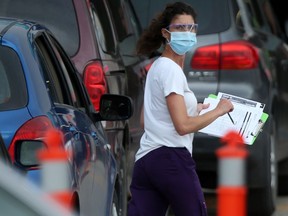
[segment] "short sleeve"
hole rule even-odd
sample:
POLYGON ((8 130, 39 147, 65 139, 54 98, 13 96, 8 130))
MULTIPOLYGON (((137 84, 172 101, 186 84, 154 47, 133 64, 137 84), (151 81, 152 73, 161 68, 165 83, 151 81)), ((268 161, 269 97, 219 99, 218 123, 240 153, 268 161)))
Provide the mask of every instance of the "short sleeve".
POLYGON ((185 86, 185 76, 182 70, 179 66, 174 63, 172 65, 169 61, 170 64, 166 64, 164 68, 162 68, 166 71, 163 73, 161 73, 161 81, 165 97, 174 92, 175 93, 184 96, 185 86))

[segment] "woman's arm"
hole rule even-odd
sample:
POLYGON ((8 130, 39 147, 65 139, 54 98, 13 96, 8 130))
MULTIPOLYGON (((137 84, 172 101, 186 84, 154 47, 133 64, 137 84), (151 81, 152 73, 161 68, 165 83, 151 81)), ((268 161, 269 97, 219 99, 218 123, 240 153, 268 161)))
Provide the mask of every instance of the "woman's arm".
MULTIPOLYGON (((166 97, 167 104, 170 115, 175 128, 179 135, 185 135, 189 133, 193 133, 205 127, 211 123, 219 117, 233 110, 233 105, 230 101, 225 99, 221 99, 216 108, 202 115, 198 116, 188 116, 184 99, 184 97, 175 93, 172 93, 166 97)), ((197 106, 197 111, 199 111, 203 108, 207 108, 208 106, 207 104, 203 104, 202 107, 197 106)))

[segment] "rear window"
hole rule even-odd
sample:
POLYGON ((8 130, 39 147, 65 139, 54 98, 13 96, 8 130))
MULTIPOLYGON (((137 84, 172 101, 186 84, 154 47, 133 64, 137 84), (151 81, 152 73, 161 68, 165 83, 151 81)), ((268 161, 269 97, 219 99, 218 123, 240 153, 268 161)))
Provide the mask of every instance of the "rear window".
POLYGON ((123 1, 119 0, 108 0, 109 6, 110 7, 112 16, 115 23, 115 27, 117 31, 117 34, 119 38, 120 42, 122 42, 129 34, 133 34, 132 26, 129 24, 131 23, 129 19, 131 16, 129 18, 129 14, 127 14, 127 10, 125 9, 125 5, 123 1))
POLYGON ((111 53, 115 53, 115 46, 116 46, 114 41, 112 24, 111 24, 110 20, 109 15, 107 12, 106 7, 103 1, 96 0, 92 0, 91 2, 90 0, 90 4, 92 15, 92 19, 95 31, 95 35, 96 34, 99 41, 100 41, 100 45, 103 51, 106 52, 111 53))
POLYGON ((12 0, 0 0, 0 16, 9 17, 15 17, 17 18, 35 21, 46 26, 53 33, 65 50, 72 57, 76 52, 78 48, 79 44, 78 26, 77 23, 76 15, 72 0, 12 0))
POLYGON ((0 111, 18 109, 24 107, 27 103, 27 96, 26 85, 24 76, 20 61, 15 51, 8 47, 0 46, 0 111))
POLYGON ((130 60, 124 60, 124 64, 128 63, 128 61, 131 63, 137 61, 137 58, 131 58, 131 56, 135 55, 135 49, 137 41, 139 38, 141 30, 139 23, 136 18, 130 3, 126 0, 109 0, 106 2, 108 2, 113 21, 112 22, 114 23, 119 43, 119 51, 124 58, 130 60))
MULTIPOLYGON (((210 34, 220 32, 226 30, 230 25, 229 4, 228 0, 207 0, 203 1, 199 0, 187 0, 186 2, 190 4, 195 10, 197 14, 197 22, 199 26, 197 35, 206 34, 210 34)), ((142 1, 136 0, 131 0, 135 10, 141 24, 144 29, 148 26, 152 18, 163 10, 168 3, 176 2, 177 0, 173 1, 169 0, 159 0, 155 1, 151 0, 142 1)))

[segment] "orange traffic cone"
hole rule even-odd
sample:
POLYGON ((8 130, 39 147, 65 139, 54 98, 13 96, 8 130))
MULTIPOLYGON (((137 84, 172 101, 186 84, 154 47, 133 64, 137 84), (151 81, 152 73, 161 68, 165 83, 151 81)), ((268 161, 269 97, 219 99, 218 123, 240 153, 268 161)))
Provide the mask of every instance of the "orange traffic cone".
POLYGON ((218 185, 217 194, 218 196, 217 213, 218 216, 246 216, 246 203, 247 189, 245 183, 245 165, 246 161, 245 160, 249 152, 245 149, 245 145, 242 137, 236 132, 229 132, 220 140, 227 145, 218 149, 216 153, 219 159, 218 166, 218 185))
POLYGON ((41 167, 42 177, 41 175, 43 189, 50 195, 66 207, 72 209, 71 203, 72 195, 69 186, 69 180, 70 174, 69 176, 68 157, 68 152, 64 149, 63 142, 63 137, 61 132, 55 129, 51 129, 46 133, 45 142, 48 148, 43 149, 38 152, 38 157, 40 161, 42 168, 41 167))

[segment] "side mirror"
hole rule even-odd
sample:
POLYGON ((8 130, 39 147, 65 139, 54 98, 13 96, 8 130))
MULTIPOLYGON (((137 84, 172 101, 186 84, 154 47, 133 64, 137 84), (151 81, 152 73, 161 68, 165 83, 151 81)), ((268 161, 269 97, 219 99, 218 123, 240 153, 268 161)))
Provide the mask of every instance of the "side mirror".
POLYGON ((125 120, 129 119, 132 115, 133 113, 133 109, 132 100, 130 97, 126 96, 111 94, 103 94, 100 100, 100 109, 99 113, 100 115, 100 119, 103 120, 112 121, 125 120))
POLYGON ((16 166, 17 166, 23 169, 28 170, 37 168, 39 165, 39 161, 37 157, 37 152, 41 149, 46 148, 45 144, 40 140, 33 140, 29 141, 29 140, 17 144, 16 149, 15 156, 15 160, 16 166))

